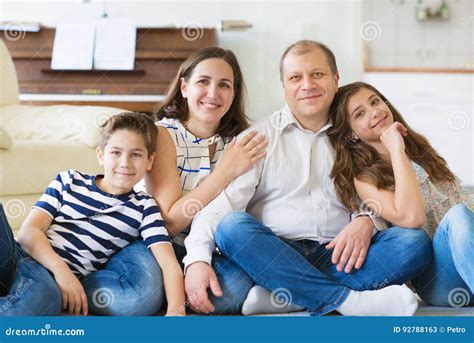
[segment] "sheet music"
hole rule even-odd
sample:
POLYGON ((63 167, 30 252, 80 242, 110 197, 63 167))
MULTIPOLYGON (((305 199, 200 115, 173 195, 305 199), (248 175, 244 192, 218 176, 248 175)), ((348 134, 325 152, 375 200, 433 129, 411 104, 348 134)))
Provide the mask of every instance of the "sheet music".
POLYGON ((132 20, 128 19, 111 19, 105 18, 97 22, 95 43, 94 64, 94 69, 115 70, 130 70, 134 69, 136 38, 136 26, 132 20))
POLYGON ((64 23, 57 26, 53 45, 51 67, 52 69, 69 70, 87 70, 92 69, 94 49, 95 23, 72 24, 64 23))

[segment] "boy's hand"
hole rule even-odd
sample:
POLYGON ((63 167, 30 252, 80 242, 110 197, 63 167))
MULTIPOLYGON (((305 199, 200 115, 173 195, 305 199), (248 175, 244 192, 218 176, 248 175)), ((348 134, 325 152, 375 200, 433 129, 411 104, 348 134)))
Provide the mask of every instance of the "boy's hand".
POLYGON ((80 315, 82 310, 83 315, 88 315, 88 304, 86 295, 83 287, 78 278, 74 275, 70 269, 66 266, 67 267, 61 269, 54 273, 54 277, 58 285, 62 295, 62 301, 64 310, 68 309, 69 314, 80 315))
POLYGON ((162 271, 164 288, 168 305, 166 316, 185 316, 186 310, 184 284, 183 273, 177 259, 171 244, 153 244, 150 248, 162 271))

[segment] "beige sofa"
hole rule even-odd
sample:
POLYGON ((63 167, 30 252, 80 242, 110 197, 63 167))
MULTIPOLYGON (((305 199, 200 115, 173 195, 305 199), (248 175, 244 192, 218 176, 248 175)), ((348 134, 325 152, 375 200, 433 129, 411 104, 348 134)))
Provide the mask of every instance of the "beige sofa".
POLYGON ((56 175, 60 171, 73 168, 81 171, 93 173, 100 171, 96 158, 95 149, 99 142, 98 126, 109 117, 124 110, 107 107, 59 105, 55 106, 35 106, 19 105, 19 88, 13 63, 4 43, 0 40, 0 201, 3 205, 10 224, 15 233, 18 230, 33 204, 41 195, 49 183, 56 175))

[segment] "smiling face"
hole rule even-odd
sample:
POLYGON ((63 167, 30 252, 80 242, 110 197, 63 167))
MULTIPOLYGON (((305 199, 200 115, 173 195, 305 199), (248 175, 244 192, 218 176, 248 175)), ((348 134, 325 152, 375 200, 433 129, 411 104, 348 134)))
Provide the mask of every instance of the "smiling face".
POLYGON ((372 90, 365 88, 361 88, 348 99, 346 110, 350 126, 352 130, 357 136, 361 140, 370 144, 372 142, 378 142, 382 133, 394 122, 393 115, 386 103, 372 90))
POLYGON ((99 146, 97 149, 97 154, 100 165, 104 168, 104 178, 99 180, 97 186, 104 191, 111 194, 123 194, 131 191, 134 186, 142 179, 147 171, 151 170, 154 154, 149 157, 144 139, 141 135, 133 131, 122 129, 112 133, 103 150, 99 146))
POLYGON ((295 54, 290 51, 283 62, 283 83, 286 101, 292 112, 298 119, 302 120, 316 116, 325 117, 328 115, 329 109, 338 88, 338 74, 334 75, 331 70, 327 57, 322 49, 316 47, 304 54, 295 54))
POLYGON ((188 80, 181 79, 181 91, 183 98, 187 99, 189 112, 188 120, 196 120, 203 123, 218 126, 222 117, 227 113, 232 104, 234 97, 234 76, 232 68, 228 63, 221 59, 213 58, 204 60, 197 64, 188 80))

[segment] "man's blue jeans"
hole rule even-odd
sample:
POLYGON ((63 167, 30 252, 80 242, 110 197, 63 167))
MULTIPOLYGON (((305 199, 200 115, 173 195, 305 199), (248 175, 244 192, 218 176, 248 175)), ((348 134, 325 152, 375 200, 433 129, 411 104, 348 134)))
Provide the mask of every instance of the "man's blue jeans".
MULTIPOLYGON (((104 268, 89 275, 81 280, 88 299, 89 313, 99 315, 151 315, 157 312, 163 302, 163 291, 161 271, 151 252, 147 248, 141 240, 129 245, 113 256, 104 268)), ((27 316, 60 315, 62 310, 62 301, 60 291, 51 273, 44 267, 29 256, 15 241, 1 204, 0 205, 0 284, 2 293, 0 297, 0 316, 27 316)))
POLYGON ((470 306, 474 306, 474 215, 472 211, 465 206, 460 204, 451 208, 442 219, 433 237, 433 250, 434 258, 422 274, 414 280, 413 284, 419 295, 426 303, 436 306, 450 306, 455 307, 470 306))
POLYGON ((416 277, 432 259, 431 241, 425 231, 394 227, 378 233, 373 237, 365 262, 361 269, 354 270, 350 273, 338 272, 335 265, 331 263, 331 251, 315 241, 304 240, 298 241, 286 241, 277 236, 268 228, 249 214, 244 212, 230 212, 219 222, 215 238, 220 252, 242 268, 254 282, 272 291, 284 290, 287 298, 291 298, 291 302, 305 308, 314 315, 322 315, 335 309, 343 303, 351 290, 368 290, 381 288, 393 284, 402 284, 416 277))

